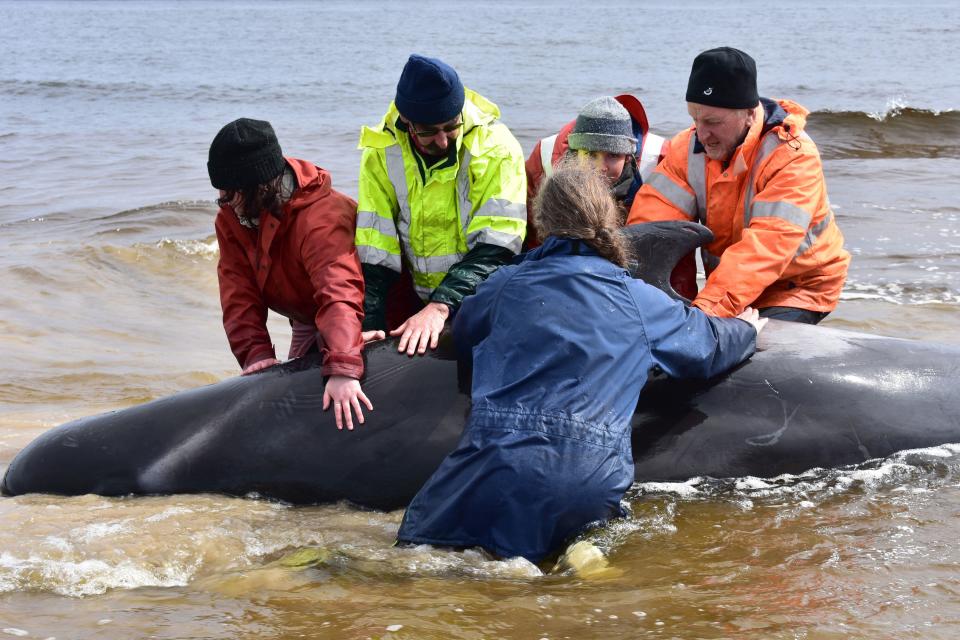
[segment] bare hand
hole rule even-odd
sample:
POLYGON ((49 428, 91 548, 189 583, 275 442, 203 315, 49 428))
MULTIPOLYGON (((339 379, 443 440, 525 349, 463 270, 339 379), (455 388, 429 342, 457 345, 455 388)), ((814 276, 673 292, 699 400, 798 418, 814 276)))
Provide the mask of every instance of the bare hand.
POLYGON ((351 411, 355 412, 359 423, 363 424, 365 420, 360 404, 361 400, 368 410, 373 411, 373 405, 364 393, 358 380, 343 375, 334 375, 329 377, 324 390, 323 401, 323 410, 327 410, 333 401, 334 412, 337 428, 341 431, 345 425, 348 430, 353 430, 353 417, 351 411))
POLYGON ((270 367, 280 364, 280 361, 275 358, 271 357, 256 362, 243 369, 240 375, 244 376, 249 375, 270 367))
POLYGON ((743 312, 736 317, 749 323, 754 327, 758 335, 763 328, 768 323, 768 318, 760 318, 758 309, 747 307, 743 312))
POLYGON ((373 341, 377 341, 385 339, 386 335, 383 330, 372 330, 368 331, 362 332, 361 336, 364 343, 368 343, 373 341))
POLYGON ((389 333, 393 336, 402 335, 397 348, 399 352, 406 351, 407 355, 412 356, 416 353, 425 354, 428 344, 431 349, 437 348, 439 336, 449 315, 450 308, 443 303, 431 302, 415 315, 409 318, 401 325, 389 333))

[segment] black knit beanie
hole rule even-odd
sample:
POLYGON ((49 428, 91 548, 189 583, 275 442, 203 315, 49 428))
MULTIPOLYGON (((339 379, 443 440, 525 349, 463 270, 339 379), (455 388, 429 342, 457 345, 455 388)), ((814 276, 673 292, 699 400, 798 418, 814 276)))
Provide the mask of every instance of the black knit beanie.
POLYGON ((759 102, 756 66, 752 57, 742 51, 729 47, 721 47, 702 52, 694 59, 686 93, 686 101, 709 106, 735 109, 755 108, 759 102))
POLYGON ((241 118, 224 126, 216 136, 210 146, 207 166, 210 179, 213 187, 224 190, 244 188, 262 184, 278 176, 283 170, 285 163, 278 140, 269 122, 245 118, 241 118))

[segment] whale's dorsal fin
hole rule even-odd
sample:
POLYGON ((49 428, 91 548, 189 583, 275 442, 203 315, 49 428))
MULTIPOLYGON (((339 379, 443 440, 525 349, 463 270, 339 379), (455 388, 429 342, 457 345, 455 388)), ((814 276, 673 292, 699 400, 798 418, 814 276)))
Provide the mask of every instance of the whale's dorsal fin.
POLYGON ((631 258, 627 267, 632 276, 660 289, 675 299, 690 302, 674 290, 670 283, 670 276, 677 263, 684 257, 698 247, 713 240, 713 233, 704 226, 694 222, 682 221, 661 221, 625 226, 622 231, 631 251, 631 258))

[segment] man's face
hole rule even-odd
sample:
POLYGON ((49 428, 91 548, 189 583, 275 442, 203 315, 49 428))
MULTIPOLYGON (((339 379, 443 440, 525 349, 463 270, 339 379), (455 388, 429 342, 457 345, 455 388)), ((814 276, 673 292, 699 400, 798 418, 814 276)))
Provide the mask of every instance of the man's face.
POLYGON ((578 157, 582 159, 590 159, 601 172, 611 185, 615 183, 622 175, 627 158, 627 154, 620 154, 601 151, 593 151, 582 149, 577 151, 578 157))
POLYGON ((688 102, 688 112, 693 120, 698 138, 703 145, 706 153, 710 159, 724 161, 730 160, 736 148, 741 144, 754 120, 754 109, 731 109, 704 105, 688 102))
POLYGON ((446 122, 435 125, 424 125, 410 122, 404 119, 412 135, 415 144, 421 153, 431 156, 443 156, 447 154, 450 146, 460 136, 463 126, 462 114, 446 122))

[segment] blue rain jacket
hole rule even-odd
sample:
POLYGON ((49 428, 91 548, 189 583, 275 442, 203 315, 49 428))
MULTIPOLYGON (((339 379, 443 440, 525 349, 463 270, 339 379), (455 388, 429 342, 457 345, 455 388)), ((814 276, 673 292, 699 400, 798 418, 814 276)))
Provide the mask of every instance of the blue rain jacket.
POLYGON ((519 263, 501 268, 465 299, 452 327, 458 348, 473 359, 472 410, 460 442, 415 497, 406 512, 398 534, 399 541, 460 547, 481 546, 503 557, 523 556, 537 563, 592 522, 620 514, 620 501, 634 479, 629 422, 649 373, 656 364, 670 376, 704 378, 724 372, 754 353, 756 332, 748 322, 714 318, 674 300, 600 256, 582 242, 550 236, 542 246, 522 256, 519 263))

